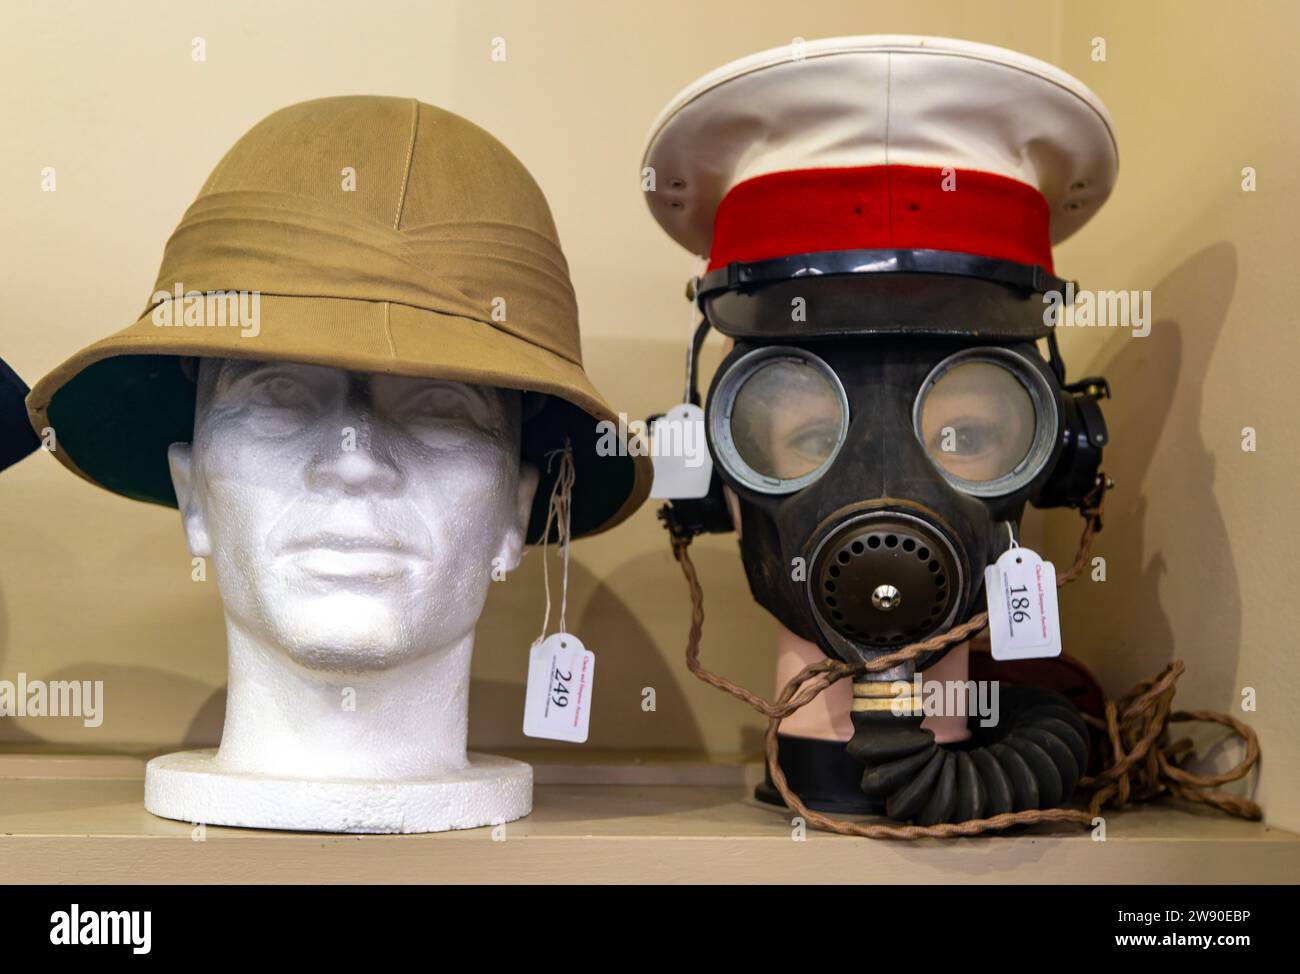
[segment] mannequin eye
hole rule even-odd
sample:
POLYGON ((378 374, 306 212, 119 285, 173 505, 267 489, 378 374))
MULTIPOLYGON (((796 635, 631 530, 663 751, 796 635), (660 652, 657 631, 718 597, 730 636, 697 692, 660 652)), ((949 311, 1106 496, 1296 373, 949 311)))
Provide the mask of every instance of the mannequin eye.
POLYGON ((981 349, 958 353, 938 365, 923 383, 914 408, 915 431, 933 462, 952 485, 977 496, 999 496, 1021 488, 1040 472, 1050 456, 1056 433, 1055 399, 1043 376, 1017 354, 1005 349, 981 349))
POLYGON ((838 433, 838 424, 830 421, 817 421, 797 430, 786 439, 786 448, 814 466, 823 462, 834 450, 838 433))
POLYGON ((940 428, 936 436, 926 446, 933 453, 948 453, 967 460, 987 457, 993 453, 1004 449, 1005 430, 981 417, 962 417, 940 428))
POLYGON ((316 397, 310 387, 302 380, 288 372, 277 372, 263 377, 255 385, 251 401, 258 405, 284 409, 306 409, 316 404, 316 397))
POLYGON ((250 378, 245 400, 252 429, 261 436, 281 437, 299 433, 321 407, 321 400, 316 390, 306 381, 289 370, 256 374, 250 378))
POLYGON ((473 419, 473 410, 466 393, 452 387, 439 386, 425 389, 406 398, 396 409, 396 416, 403 421, 423 424, 436 423, 463 423, 473 419))
POLYGON ((849 415, 847 397, 835 373, 817 356, 796 347, 770 346, 751 351, 731 364, 718 380, 711 396, 707 421, 716 458, 730 476, 751 489, 770 494, 783 494, 799 490, 816 480, 831 465, 847 433, 849 415))

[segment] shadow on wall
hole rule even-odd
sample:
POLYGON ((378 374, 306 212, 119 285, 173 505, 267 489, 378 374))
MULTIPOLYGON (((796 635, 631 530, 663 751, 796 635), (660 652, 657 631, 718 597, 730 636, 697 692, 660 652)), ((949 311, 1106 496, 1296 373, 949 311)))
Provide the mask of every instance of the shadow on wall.
MULTIPOLYGON (((1215 459, 1200 436, 1204 380, 1225 325, 1237 277, 1236 249, 1226 242, 1210 245, 1179 265, 1152 289, 1152 325, 1145 338, 1119 333, 1106 344, 1114 353, 1089 370, 1109 379, 1115 397, 1104 404, 1111 440, 1102 465, 1117 485, 1107 498, 1105 525, 1091 553, 1106 558, 1106 584, 1088 581, 1089 573, 1061 593, 1066 651, 1090 664, 1109 695, 1118 696, 1177 657, 1189 667, 1179 686, 1178 707, 1231 708, 1241 632, 1241 597, 1227 529, 1214 493, 1215 459)), ((1077 544, 1078 521, 1052 513, 1035 515, 1049 535, 1048 547, 1062 563, 1077 544)))
MULTIPOLYGON (((32 721, 10 715, 0 717, 0 747, 12 751, 34 750, 46 742, 39 734, 31 733, 32 721)), ((8 594, 0 587, 0 680, 17 682, 18 672, 9 666, 10 648, 12 637, 8 594)), ((55 558, 62 559, 70 555, 66 548, 51 543, 50 547, 55 558)), ((6 548, 15 547, 22 551, 21 545, 15 545, 14 538, 6 537, 6 548)), ((50 459, 38 453, 36 458, 27 459, 28 467, 40 459, 50 459)), ((70 579, 63 579, 64 584, 76 584, 78 580, 76 574, 70 579)), ((17 471, 10 471, 9 477, 17 476, 17 471)), ((73 559, 71 563, 75 572, 77 564, 73 559)), ((77 679, 85 679, 84 675, 78 673, 77 679)))
MULTIPOLYGON (((11 745, 35 745, 43 740, 25 729, 19 719, 12 716, 0 716, 0 744, 15 750, 23 749, 11 745)), ((2 588, 0 591, 0 679, 14 680, 15 676, 10 674, 4 664, 7 656, 6 649, 10 641, 8 601, 2 588)))
MULTIPOLYGON (((101 724, 96 727, 86 726, 84 716, 0 718, 0 747, 11 752, 43 753, 114 754, 170 751, 182 748, 215 746, 219 742, 224 721, 226 686, 214 690, 202 682, 148 667, 89 662, 28 675, 51 684, 62 682, 81 683, 103 681, 99 700, 101 724), (120 735, 114 737, 114 729, 142 718, 160 693, 174 699, 193 701, 194 715, 181 740, 168 743, 141 744, 123 743, 120 735), (50 728, 50 737, 31 732, 30 728, 50 728)), ((0 678, 14 680, 16 675, 8 673, 0 678)))
MULTIPOLYGON (((48 670, 44 659, 29 646, 14 647, 8 593, 0 590, 0 679, 15 681, 23 671, 31 681, 102 681, 102 725, 86 728, 81 717, 0 717, 0 750, 24 752, 106 754, 134 753, 213 745, 219 740, 224 718, 225 689, 173 669, 177 665, 191 670, 225 655, 224 628, 214 579, 199 585, 190 580, 189 554, 179 547, 175 521, 148 511, 149 517, 114 535, 112 541, 88 559, 51 527, 44 514, 26 519, 6 541, 17 551, 41 551, 48 560, 51 582, 40 587, 38 599, 21 604, 22 612, 42 620, 23 637, 58 653, 48 670), (158 660, 159 666, 113 661, 120 646, 130 646, 136 659, 158 660), (178 734, 161 735, 158 727, 177 727, 178 734), (77 656, 70 661, 68 647, 77 647, 77 656), (141 522, 148 529, 133 533, 141 522)), ((87 486, 87 506, 102 504, 112 515, 123 500, 87 486)))
MULTIPOLYGON (((646 612, 666 612, 674 619, 690 619, 685 593, 674 590, 656 598, 672 580, 666 573, 677 569, 669 554, 629 557, 603 580, 575 560, 570 564, 568 628, 596 653, 596 690, 587 748, 704 750, 703 736, 681 687, 685 669, 659 651, 646 624, 646 612), (643 606, 629 606, 616 593, 640 591, 648 595, 643 606), (645 688, 654 688, 654 710, 644 709, 645 688)), ((541 551, 536 549, 504 585, 493 588, 476 632, 475 669, 491 667, 491 675, 475 675, 471 683, 469 735, 471 748, 552 746, 555 742, 526 738, 521 731, 529 646, 539 633, 544 608, 541 551)), ((557 630, 560 604, 560 572, 553 569, 550 632, 557 630)), ((552 551, 552 568, 558 569, 559 560, 552 551)))

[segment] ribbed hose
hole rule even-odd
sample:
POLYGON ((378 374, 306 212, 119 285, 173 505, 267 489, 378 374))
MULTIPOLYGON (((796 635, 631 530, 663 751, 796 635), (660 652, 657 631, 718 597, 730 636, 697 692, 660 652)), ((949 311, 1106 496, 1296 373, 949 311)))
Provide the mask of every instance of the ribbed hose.
POLYGON ((886 814, 894 820, 922 825, 963 822, 1013 811, 1055 808, 1068 801, 1088 763, 1088 728, 1076 708, 1063 696, 1051 690, 1022 687, 1002 687, 1000 697, 1001 718, 996 727, 984 728, 972 719, 972 739, 955 745, 937 745, 932 731, 921 728, 922 716, 899 716, 884 708, 855 710, 852 715, 855 733, 847 746, 849 754, 866 767, 860 784, 865 794, 884 801, 886 814))

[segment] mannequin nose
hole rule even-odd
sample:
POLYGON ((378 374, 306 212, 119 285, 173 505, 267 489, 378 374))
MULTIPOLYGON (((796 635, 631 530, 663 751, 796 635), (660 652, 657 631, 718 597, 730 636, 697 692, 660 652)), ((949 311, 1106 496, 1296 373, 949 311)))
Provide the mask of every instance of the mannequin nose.
POLYGON ((396 491, 403 482, 402 474, 370 423, 359 422, 351 427, 344 427, 341 435, 322 445, 321 451, 308 468, 308 480, 312 487, 334 488, 349 493, 390 493, 396 491))

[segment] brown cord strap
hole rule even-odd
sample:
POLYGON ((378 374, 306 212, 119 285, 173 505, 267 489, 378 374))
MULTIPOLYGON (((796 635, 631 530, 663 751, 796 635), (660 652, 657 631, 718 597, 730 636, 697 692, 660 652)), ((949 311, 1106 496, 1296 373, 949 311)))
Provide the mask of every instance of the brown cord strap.
MULTIPOLYGON (((1090 828, 1104 806, 1118 807, 1168 794, 1175 798, 1207 804, 1243 818, 1259 820, 1263 813, 1255 802, 1215 789, 1219 785, 1244 777, 1259 758, 1259 745, 1253 730, 1229 715, 1210 711, 1169 712, 1177 681, 1184 670, 1182 661, 1174 661, 1157 677, 1139 684, 1124 697, 1106 702, 1105 721, 1084 718, 1104 730, 1108 753, 1104 771, 1094 777, 1083 777, 1079 785, 1093 793, 1087 810, 1059 808, 1012 812, 966 822, 925 826, 907 826, 863 823, 832 817, 808 809, 792 791, 778 762, 778 732, 782 721, 839 680, 880 671, 969 638, 987 625, 987 613, 982 612, 949 630, 864 663, 850 664, 828 658, 805 667, 785 685, 775 701, 769 701, 703 667, 699 656, 704 616, 702 589, 688 550, 690 537, 673 534, 672 547, 691 591, 692 615, 686 653, 687 668, 700 679, 746 703, 769 720, 765 741, 767 767, 773 783, 790 809, 815 829, 881 839, 952 838, 1042 822, 1073 822, 1090 828), (1190 740, 1164 743, 1170 721, 1209 721, 1228 727, 1246 742, 1246 755, 1236 767, 1220 774, 1195 775, 1178 766, 1177 759, 1191 750, 1190 740)), ((1058 577, 1058 588, 1080 576, 1086 562, 1094 534, 1100 529, 1106 480, 1102 476, 1092 504, 1082 510, 1085 522, 1074 564, 1058 577)))
POLYGON ((1104 721, 1084 715, 1086 720, 1103 730, 1109 751, 1105 770, 1095 777, 1085 777, 1080 785, 1094 790, 1089 812, 1099 810, 1104 804, 1120 808, 1132 801, 1146 801, 1167 793, 1177 799, 1207 804, 1233 815, 1253 820, 1262 819, 1262 810, 1256 802, 1219 790, 1215 787, 1244 777, 1261 756, 1255 731, 1231 715, 1205 710, 1170 712, 1176 683, 1186 667, 1175 659, 1156 678, 1141 682, 1120 699, 1106 701, 1104 721), (1190 738, 1162 744, 1170 722, 1205 721, 1226 726, 1245 741, 1246 753, 1239 765, 1219 774, 1194 774, 1176 765, 1177 758, 1194 750, 1190 738))

